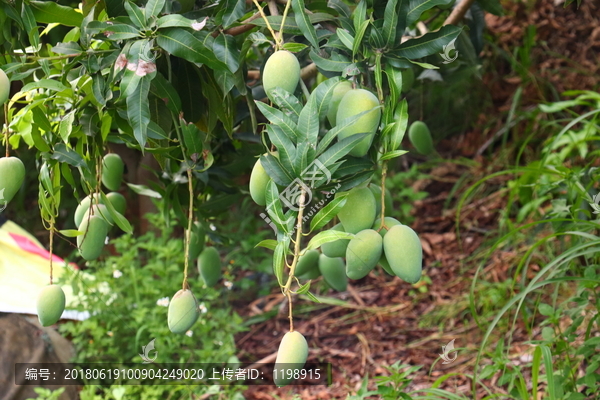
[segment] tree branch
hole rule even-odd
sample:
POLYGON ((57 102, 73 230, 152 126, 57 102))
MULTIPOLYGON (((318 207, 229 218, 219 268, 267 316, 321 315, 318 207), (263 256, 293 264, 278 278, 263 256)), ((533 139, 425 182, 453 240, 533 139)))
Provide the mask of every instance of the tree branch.
POLYGON ((444 25, 457 24, 464 16, 475 0, 462 0, 453 10, 446 20, 445 19, 444 25))

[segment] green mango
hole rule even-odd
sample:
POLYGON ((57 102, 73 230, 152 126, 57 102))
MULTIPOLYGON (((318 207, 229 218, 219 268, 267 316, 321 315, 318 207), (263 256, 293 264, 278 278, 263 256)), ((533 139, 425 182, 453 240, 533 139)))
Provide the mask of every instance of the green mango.
MULTIPOLYGON (((370 184, 369 187, 376 201, 376 215, 381 215, 381 186, 374 184, 370 184)), ((386 187, 385 202, 385 208, 387 214, 393 209, 393 201, 392 196, 390 191, 386 187)))
POLYGON ((311 249, 301 256, 299 258, 294 272, 296 276, 301 276, 313 271, 314 270, 318 270, 319 254, 319 250, 311 249))
POLYGON ((422 246, 418 236, 411 228, 405 225, 397 225, 390 228, 383 238, 383 247, 385 256, 394 274, 407 282, 414 284, 420 280, 422 271, 422 246))
POLYGON ((203 225, 197 223, 194 230, 193 228, 190 234, 189 259, 191 261, 196 260, 203 250, 204 250, 205 244, 206 231, 203 225))
POLYGON ((65 296, 64 292, 60 286, 55 284, 44 287, 38 296, 37 303, 37 313, 40 324, 45 327, 52 325, 58 322, 64 311, 65 307, 65 296))
POLYGON ((381 258, 382 250, 382 237, 375 231, 371 229, 366 229, 358 233, 349 243, 346 254, 346 273, 349 278, 356 280, 365 277, 377 264, 381 258))
POLYGON ((124 164, 120 156, 114 153, 106 154, 103 159, 102 174, 101 180, 105 187, 112 191, 118 191, 122 183, 124 171, 124 164))
POLYGON ((0 70, 0 105, 3 105, 8 99, 10 95, 10 82, 5 72, 1 69, 0 70))
POLYGON ((300 80, 300 65, 295 55, 290 52, 285 50, 281 50, 273 53, 268 59, 265 64, 262 75, 263 87, 269 99, 275 101, 272 93, 274 89, 278 87, 283 89, 292 94, 294 93, 300 80))
POLYGON ((285 334, 280 344, 275 363, 276 372, 274 372, 274 383, 279 387, 286 386, 294 380, 293 377, 295 371, 303 368, 308 357, 308 343, 302 334, 296 331, 292 331, 285 334))
POLYGON ((121 194, 117 192, 111 192, 106 195, 111 204, 117 212, 124 216, 126 212, 126 201, 125 197, 121 194))
POLYGON ((266 206, 266 189, 270 179, 269 175, 266 172, 261 163, 260 159, 258 159, 253 168, 250 178, 249 188, 250 194, 255 203, 261 206, 266 206))
POLYGON ((329 104, 329 110, 328 108, 327 118, 332 128, 336 126, 336 119, 339 106, 342 99, 347 92, 352 89, 352 83, 349 81, 342 81, 335 85, 329 104))
POLYGON ((338 213, 338 217, 343 226, 345 231, 351 233, 356 233, 365 229, 371 228, 375 219, 377 208, 375 198, 371 190, 365 187, 354 187, 348 194, 346 203, 338 213))
POLYGON ((197 320, 199 316, 198 304, 192 292, 187 289, 182 289, 175 294, 169 304, 168 313, 168 327, 172 333, 181 334, 187 332, 197 320))
POLYGON ((202 278, 207 286, 212 287, 218 283, 222 276, 221 268, 222 268, 220 256, 218 250, 214 247, 207 247, 202 252, 198 258, 197 263, 198 269, 202 278))
POLYGON ((84 234, 77 236, 77 244, 81 255, 85 260, 89 261, 97 259, 102 252, 108 232, 109 226, 105 220, 100 215, 95 215, 88 218, 84 218, 78 230, 84 234))
POLYGON ((354 123, 341 130, 338 135, 338 140, 342 140, 353 135, 367 132, 367 136, 353 147, 349 154, 356 157, 362 157, 366 155, 371 146, 381 118, 381 108, 373 109, 380 105, 376 96, 372 93, 363 89, 350 89, 343 97, 339 104, 336 119, 336 123, 340 123, 345 119, 359 114, 366 111, 373 110, 361 117, 354 123))
MULTIPOLYGON (((348 239, 338 239, 338 240, 326 243, 321 246, 321 251, 327 256, 332 258, 345 256, 347 247, 350 240, 348 239)), ((332 231, 336 231, 345 232, 343 227, 341 223, 338 223, 329 230, 332 231)))
POLYGON ((74 221, 76 226, 79 226, 83 220, 84 216, 87 215, 88 210, 89 212, 90 205, 92 202, 92 198, 94 199, 93 203, 103 204, 102 197, 97 195, 97 193, 93 193, 91 196, 87 196, 81 201, 75 211, 74 216, 74 221))
MULTIPOLYGON (((401 222, 394 218, 390 217, 385 217, 384 220, 385 224, 388 229, 384 227, 379 233, 383 239, 384 236, 387 232, 390 227, 397 225, 402 225, 401 222)), ((381 225, 381 220, 379 216, 378 218, 376 218, 374 223, 372 227, 373 230, 378 231, 381 225)))
POLYGON ((345 264, 343 258, 339 257, 333 258, 328 257, 322 254, 319 258, 318 267, 326 282, 334 289, 339 292, 346 291, 348 280, 345 269, 345 264))
POLYGON ((414 121, 409 128, 408 136, 410 141, 415 148, 420 154, 427 155, 431 154, 434 150, 432 138, 429 129, 425 123, 421 121, 414 121))
POLYGON ((395 276, 395 275, 388 262, 386 258, 384 253, 382 253, 381 257, 378 263, 386 273, 387 273, 391 276, 395 276))
POLYGON ((25 169, 24 165, 20 159, 16 157, 4 157, 0 159, 0 208, 4 208, 13 198, 20 189, 23 184, 25 177, 25 169))

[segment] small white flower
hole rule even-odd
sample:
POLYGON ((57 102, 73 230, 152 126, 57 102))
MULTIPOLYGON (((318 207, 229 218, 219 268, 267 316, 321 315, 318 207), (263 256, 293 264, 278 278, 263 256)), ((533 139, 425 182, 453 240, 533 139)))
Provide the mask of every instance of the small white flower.
POLYGON ((226 281, 228 280, 224 281, 224 285, 227 289, 231 290, 233 286, 233 283, 230 281, 226 281))
POLYGON ((128 62, 127 67, 128 70, 132 71, 136 71, 138 66, 137 63, 128 62))
POLYGON ((159 299, 156 304, 159 306, 162 306, 167 307, 169 304, 169 297, 166 297, 159 299))
POLYGON ((217 231, 215 230, 217 229, 215 225, 211 223, 210 225, 210 229, 213 231, 217 231))
POLYGON ((117 270, 113 271, 113 277, 116 279, 120 278, 123 274, 121 271, 117 270))
POLYGON ((112 331, 108 331, 107 334, 109 337, 113 337, 113 332, 112 331))
POLYGON ((199 306, 199 311, 202 313, 207 313, 207 308, 204 303, 201 303, 199 306))
POLYGON ((186 334, 188 337, 192 337, 193 333, 193 332, 192 330, 188 330, 186 333, 186 334))
POLYGON ((194 30, 199 31, 203 29, 207 23, 208 17, 207 17, 201 22, 196 21, 191 25, 194 30))
POLYGON ((152 73, 156 71, 156 64, 152 62, 149 62, 141 60, 138 65, 136 71, 136 75, 140 76, 144 76, 148 74, 152 73))
POLYGON ((128 63, 128 61, 125 55, 124 54, 120 54, 117 59, 115 64, 115 68, 119 70, 121 70, 126 67, 127 67, 128 63))

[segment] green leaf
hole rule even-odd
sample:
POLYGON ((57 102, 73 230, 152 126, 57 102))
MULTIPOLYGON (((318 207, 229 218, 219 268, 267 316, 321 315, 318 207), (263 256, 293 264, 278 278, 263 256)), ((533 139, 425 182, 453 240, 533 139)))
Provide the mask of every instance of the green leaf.
POLYGON ((38 89, 47 89, 53 91, 60 92, 65 91, 71 89, 56 80, 50 79, 43 79, 36 82, 32 82, 25 85, 21 90, 22 92, 26 92, 38 89))
POLYGON ((159 18, 156 22, 156 26, 158 29, 165 28, 174 27, 191 28, 193 23, 197 22, 196 20, 192 20, 185 17, 179 14, 168 14, 170 15, 165 15, 159 18))
POLYGON ((552 316, 554 313, 554 309, 549 305, 545 303, 540 303, 538 307, 540 314, 546 316, 552 316))
POLYGON ((277 246, 278 242, 275 240, 269 239, 259 242, 255 247, 255 248, 259 247, 263 247, 271 250, 275 250, 277 246))
POLYGON ((309 98, 307 103, 302 110, 299 117, 297 127, 298 137, 298 141, 307 141, 311 143, 315 143, 319 133, 319 114, 316 102, 317 98, 313 94, 309 98))
MULTIPOLYGON (((141 32, 136 28, 130 25, 126 24, 116 24, 108 25, 104 23, 100 23, 104 25, 100 30, 105 34, 108 40, 116 41, 125 40, 136 38, 141 36, 141 32)), ((93 28, 98 25, 90 23, 89 26, 93 28)))
POLYGON ((281 163, 277 158, 270 154, 261 156, 261 164, 267 173, 272 179, 276 184, 283 186, 287 186, 293 181, 293 177, 289 173, 289 171, 285 170, 281 163))
POLYGON ((157 17, 163 9, 165 5, 166 0, 148 0, 145 7, 145 14, 146 20, 149 20, 154 17, 157 17))
POLYGON ((353 50, 354 37, 346 30, 341 28, 337 28, 336 32, 338 37, 343 44, 350 50, 353 50))
POLYGON ((232 25, 244 15, 246 6, 245 0, 225 0, 224 6, 225 12, 222 19, 221 25, 226 29, 232 25))
POLYGON ((284 89, 277 86, 271 93, 274 103, 281 108, 284 114, 288 116, 296 123, 300 114, 302 110, 303 106, 300 102, 295 96, 284 89))
POLYGON ((282 47, 283 50, 285 50, 289 51, 293 53, 297 53, 309 47, 306 45, 301 43, 287 42, 282 47))
POLYGON ((294 12, 295 20, 302 33, 305 37, 311 44, 315 48, 319 48, 319 43, 317 37, 316 32, 306 12, 304 0, 292 0, 292 7, 294 12))
POLYGON ((144 15, 144 12, 134 3, 128 0, 124 1, 124 7, 132 23, 134 23, 137 27, 141 29, 145 28, 147 19, 144 15))
POLYGON ((319 233, 312 238, 309 242, 306 248, 308 250, 319 248, 321 245, 341 239, 352 239, 355 235, 351 233, 330 230, 326 230, 319 233))
POLYGON ((336 216, 345 204, 347 200, 346 196, 338 196, 332 200, 329 204, 322 209, 315 215, 311 221, 310 226, 310 231, 313 232, 322 228, 336 216))
POLYGON ((136 193, 143 196, 159 199, 162 199, 162 195, 159 193, 151 189, 144 185, 140 185, 136 184, 126 183, 129 188, 130 188, 136 193))
MULTIPOLYGON (((303 35, 303 32, 297 24, 295 20, 290 17, 288 17, 285 22, 284 29, 283 29, 286 34, 303 35)), ((320 22, 327 21, 332 21, 336 19, 333 15, 325 13, 316 12, 309 15, 308 16, 311 24, 316 24, 320 22)), ((277 29, 281 26, 282 16, 278 15, 279 16, 267 16, 267 20, 269 21, 269 24, 277 29)), ((252 21, 252 24, 262 27, 266 27, 266 23, 263 18, 259 18, 252 21)))
POLYGON ((326 118, 329 108, 329 104, 335 87, 340 81, 340 77, 334 77, 328 79, 317 86, 317 87, 313 92, 310 97, 315 97, 315 102, 317 110, 319 115, 319 119, 322 121, 326 118))
POLYGON ((317 155, 322 154, 326 150, 329 145, 337 136, 340 132, 349 126, 353 125, 359 119, 364 115, 368 114, 374 109, 381 106, 377 106, 370 110, 368 110, 347 118, 341 121, 336 121, 336 126, 330 130, 329 130, 327 134, 322 138, 317 147, 317 155))
POLYGON ((67 26, 73 26, 77 27, 80 26, 83 20, 83 15, 70 7, 60 5, 53 1, 30 1, 29 4, 37 22, 49 24, 56 23, 67 26))
POLYGON ((353 56, 357 54, 359 50, 363 40, 364 35, 370 23, 370 20, 366 20, 358 27, 354 40, 353 46, 352 50, 353 56))
POLYGON ((181 126, 185 147, 187 151, 187 155, 190 156, 194 154, 201 154, 203 150, 202 137, 202 133, 196 125, 192 123, 186 123, 184 119, 180 119, 181 126))
POLYGON ((356 134, 348 137, 340 141, 332 146, 317 158, 326 167, 330 166, 341 158, 347 155, 354 147, 358 143, 368 135, 366 134, 356 134))
POLYGON ((393 54, 398 57, 404 57, 410 59, 418 59, 430 55, 441 52, 444 45, 448 44, 458 36, 462 30, 462 28, 450 25, 445 25, 438 31, 428 33, 419 38, 411 39, 401 44, 393 54))
POLYGON ((296 290, 296 294, 304 294, 308 293, 310 289, 311 282, 310 279, 307 283, 301 286, 296 290))
POLYGON ((293 176, 297 176, 298 171, 293 164, 293 162, 296 158, 296 148, 290 139, 283 132, 281 128, 275 125, 267 125, 267 131, 272 144, 276 146, 279 152, 279 159, 282 165, 286 170, 291 172, 293 176))
POLYGON ((407 25, 411 25, 418 20, 422 13, 434 7, 439 6, 443 6, 448 5, 454 0, 410 0, 406 23, 407 25))
POLYGON ((321 303, 321 301, 314 295, 310 292, 307 292, 305 295, 312 301, 317 303, 321 303))
POLYGON ((189 32, 181 28, 169 28, 160 31, 156 39, 159 46, 174 56, 179 57, 194 63, 203 63, 213 69, 223 69, 228 67, 217 59, 212 51, 204 43, 189 32))
POLYGON ((408 153, 408 151, 402 150, 397 150, 386 153, 382 156, 380 160, 383 161, 384 161, 399 157, 407 153, 408 153))
POLYGON ((350 61, 342 59, 343 57, 339 60, 335 60, 330 58, 328 59, 324 58, 319 55, 313 50, 311 48, 310 55, 310 59, 316 64, 318 68, 325 71, 334 72, 343 72, 346 68, 352 64, 350 61))
POLYGON ((116 225, 123 231, 126 233, 131 234, 133 233, 133 229, 131 225, 127 219, 121 214, 116 210, 110 201, 102 191, 101 193, 101 197, 111 216, 116 225))
POLYGON ((267 186, 265 194, 266 202, 266 208, 269 215, 272 221, 277 227, 280 232, 288 233, 288 220, 284 214, 277 186, 273 180, 270 180, 267 186))
POLYGON ((63 236, 68 237, 76 237, 84 234, 84 232, 81 232, 77 230, 61 230, 57 231, 63 236))
POLYGON ((395 114, 398 114, 398 118, 395 122, 395 124, 390 136, 389 141, 389 145, 388 149, 392 151, 397 150, 400 146, 405 134, 407 128, 408 120, 408 107, 407 100, 403 99, 401 103, 397 107, 395 114))
POLYGON ((215 39, 213 43, 213 50, 215 55, 217 59, 225 64, 233 74, 239 69, 239 59, 240 53, 237 47, 236 41, 234 36, 221 33, 215 39))
POLYGON ((361 0, 357 6, 356 7, 353 14, 353 22, 355 31, 359 31, 360 28, 364 23, 367 19, 366 18, 367 5, 365 0, 361 0))
POLYGON ((54 151, 51 158, 57 160, 62 163, 66 163, 75 167, 86 167, 86 164, 82 157, 75 151, 66 146, 64 143, 59 143, 54 147, 54 151))
POLYGON ((182 104, 179 95, 171 83, 165 79, 161 73, 157 73, 157 74, 152 83, 153 88, 155 88, 157 97, 158 97, 164 100, 167 107, 177 116, 181 111, 182 104))
POLYGON ((398 23, 398 0, 389 0, 386 5, 384 17, 383 28, 383 36, 384 46, 390 48, 394 46, 396 39, 396 31, 398 23))
POLYGON ((67 144, 72 131, 75 115, 75 111, 71 111, 63 117, 59 123, 59 134, 62 140, 67 144))
POLYGON ((265 117, 272 123, 280 127, 283 131, 293 143, 297 143, 297 127, 290 117, 289 117, 282 112, 260 101, 256 100, 255 102, 258 108, 265 117))
POLYGON ((127 96, 126 100, 127 106, 127 113, 128 119, 134 132, 134 136, 143 151, 146 144, 147 138, 147 131, 150 120, 150 112, 148 98, 151 82, 151 76, 147 75, 142 77, 135 90, 127 96))
POLYGON ((287 252, 287 246, 290 246, 284 241, 280 241, 277 245, 274 252, 273 261, 273 267, 274 273, 280 286, 284 286, 284 274, 286 263, 285 256, 287 252))
POLYGON ((52 52, 58 54, 73 55, 77 55, 82 54, 83 50, 80 45, 74 42, 62 42, 60 43, 59 43, 51 49, 52 52))
POLYGON ((52 127, 49 120, 48 119, 46 113, 38 106, 31 109, 34 122, 39 126, 39 128, 46 132, 50 132, 52 131, 52 127))

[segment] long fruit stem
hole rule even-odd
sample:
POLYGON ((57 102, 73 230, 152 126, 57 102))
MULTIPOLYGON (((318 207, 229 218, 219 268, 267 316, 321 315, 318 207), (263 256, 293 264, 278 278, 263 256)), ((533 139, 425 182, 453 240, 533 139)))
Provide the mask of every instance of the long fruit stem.
POLYGON ((290 268, 289 276, 283 291, 286 296, 287 296, 289 304, 289 309, 290 331, 294 331, 293 324, 292 299, 291 292, 291 287, 295 274, 295 270, 298 262, 301 244, 302 234, 302 228, 303 216, 305 205, 305 191, 303 187, 301 192, 298 217, 296 227, 296 237, 294 251, 294 258, 292 264, 290 268))

